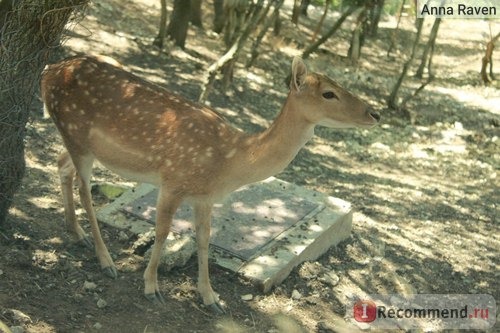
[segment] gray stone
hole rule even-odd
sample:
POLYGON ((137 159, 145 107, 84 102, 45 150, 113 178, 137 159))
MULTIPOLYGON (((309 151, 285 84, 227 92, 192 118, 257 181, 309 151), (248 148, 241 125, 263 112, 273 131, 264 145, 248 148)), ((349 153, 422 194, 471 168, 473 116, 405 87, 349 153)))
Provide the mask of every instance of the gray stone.
POLYGON ((97 307, 101 309, 107 306, 107 302, 104 299, 100 298, 97 301, 97 307))
POLYGON ((295 300, 300 300, 302 298, 302 294, 297 290, 295 289, 292 291, 291 298, 295 300))
POLYGON ((119 241, 124 242, 128 241, 129 240, 129 236, 123 231, 120 231, 118 237, 119 241))
POLYGON ((340 277, 332 271, 331 271, 324 273, 319 280, 327 284, 332 287, 334 287, 339 283, 340 279, 340 277))
POLYGON ((298 272, 299 276, 303 279, 307 280, 316 279, 324 270, 324 268, 320 263, 316 262, 311 262, 307 261, 302 264, 298 272))
MULTIPOLYGON (((184 266, 191 257, 197 250, 197 247, 195 239, 188 235, 177 235, 170 233, 167 239, 163 252, 162 256, 160 258, 160 264, 159 269, 166 272, 170 271, 173 267, 180 267, 184 266)), ((149 260, 152 251, 152 247, 145 253, 145 258, 149 260)))
POLYGON ((16 309, 8 309, 8 310, 4 312, 10 317, 17 323, 24 324, 24 325, 32 323, 32 319, 27 315, 21 311, 16 309))
POLYGON ((9 328, 11 332, 12 333, 24 333, 25 331, 25 329, 21 326, 13 326, 9 327, 9 328))
POLYGON ((89 291, 94 291, 97 287, 97 286, 94 282, 86 281, 85 281, 83 286, 84 290, 89 291))

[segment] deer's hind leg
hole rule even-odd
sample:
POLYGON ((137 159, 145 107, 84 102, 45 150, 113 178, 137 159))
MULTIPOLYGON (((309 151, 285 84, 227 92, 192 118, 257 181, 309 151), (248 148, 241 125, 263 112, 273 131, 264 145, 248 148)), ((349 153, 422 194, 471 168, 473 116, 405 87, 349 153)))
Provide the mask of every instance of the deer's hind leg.
POLYGON ((101 267, 105 274, 113 278, 117 278, 117 272, 112 259, 102 238, 93 206, 90 189, 90 180, 94 158, 91 154, 76 154, 66 153, 61 156, 59 163, 59 171, 61 179, 67 223, 71 231, 75 234, 78 239, 86 240, 85 243, 90 243, 90 241, 76 219, 72 191, 73 178, 76 172, 81 203, 85 210, 90 223, 93 237, 96 254, 101 267))
POLYGON ((59 156, 58 163, 58 171, 60 179, 64 208, 66 226, 68 230, 78 242, 80 242, 89 248, 93 249, 94 247, 91 239, 80 226, 76 218, 73 191, 73 184, 76 174, 76 170, 74 165, 68 152, 66 151, 59 156))

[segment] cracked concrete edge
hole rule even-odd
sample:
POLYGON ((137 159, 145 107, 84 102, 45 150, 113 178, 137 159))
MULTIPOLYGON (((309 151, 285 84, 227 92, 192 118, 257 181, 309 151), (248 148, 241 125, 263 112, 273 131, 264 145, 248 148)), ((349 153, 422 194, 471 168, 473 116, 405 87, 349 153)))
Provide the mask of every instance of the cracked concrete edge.
POLYGON ((271 177, 261 182, 267 185, 270 189, 285 191, 296 194, 302 198, 312 202, 316 202, 321 203, 335 211, 343 213, 348 213, 352 208, 350 203, 344 200, 324 194, 323 193, 308 189, 298 185, 284 181, 274 177, 271 177))
POLYGON ((340 214, 329 209, 325 209, 309 221, 303 223, 310 226, 305 230, 299 227, 293 229, 300 229, 293 231, 292 238, 288 238, 288 242, 278 242, 272 247, 253 260, 245 264, 239 269, 239 273, 259 286, 263 292, 268 292, 272 287, 281 283, 290 273, 294 268, 303 262, 316 259, 333 246, 348 238, 351 232, 352 226, 352 211, 346 214, 340 214))

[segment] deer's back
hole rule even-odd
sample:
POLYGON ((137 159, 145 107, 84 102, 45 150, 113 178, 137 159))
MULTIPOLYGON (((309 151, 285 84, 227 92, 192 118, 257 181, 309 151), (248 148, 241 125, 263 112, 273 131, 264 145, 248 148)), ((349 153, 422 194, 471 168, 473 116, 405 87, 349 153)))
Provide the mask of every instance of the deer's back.
POLYGON ((155 183, 162 182, 183 182, 194 185, 193 178, 200 177, 199 188, 210 179, 215 179, 223 169, 219 161, 225 161, 245 138, 243 134, 226 123, 218 114, 207 108, 192 102, 119 68, 91 57, 76 57, 51 65, 44 71, 42 79, 42 96, 48 110, 62 136, 70 154, 91 154, 107 167, 128 178, 155 183))

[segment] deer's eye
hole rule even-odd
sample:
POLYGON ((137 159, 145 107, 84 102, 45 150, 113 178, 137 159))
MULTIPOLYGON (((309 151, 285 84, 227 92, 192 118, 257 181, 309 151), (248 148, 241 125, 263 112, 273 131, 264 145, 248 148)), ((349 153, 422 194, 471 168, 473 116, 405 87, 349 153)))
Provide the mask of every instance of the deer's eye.
POLYGON ((326 91, 328 92, 324 92, 322 95, 324 98, 329 99, 335 98, 338 99, 338 98, 333 91, 326 91))

